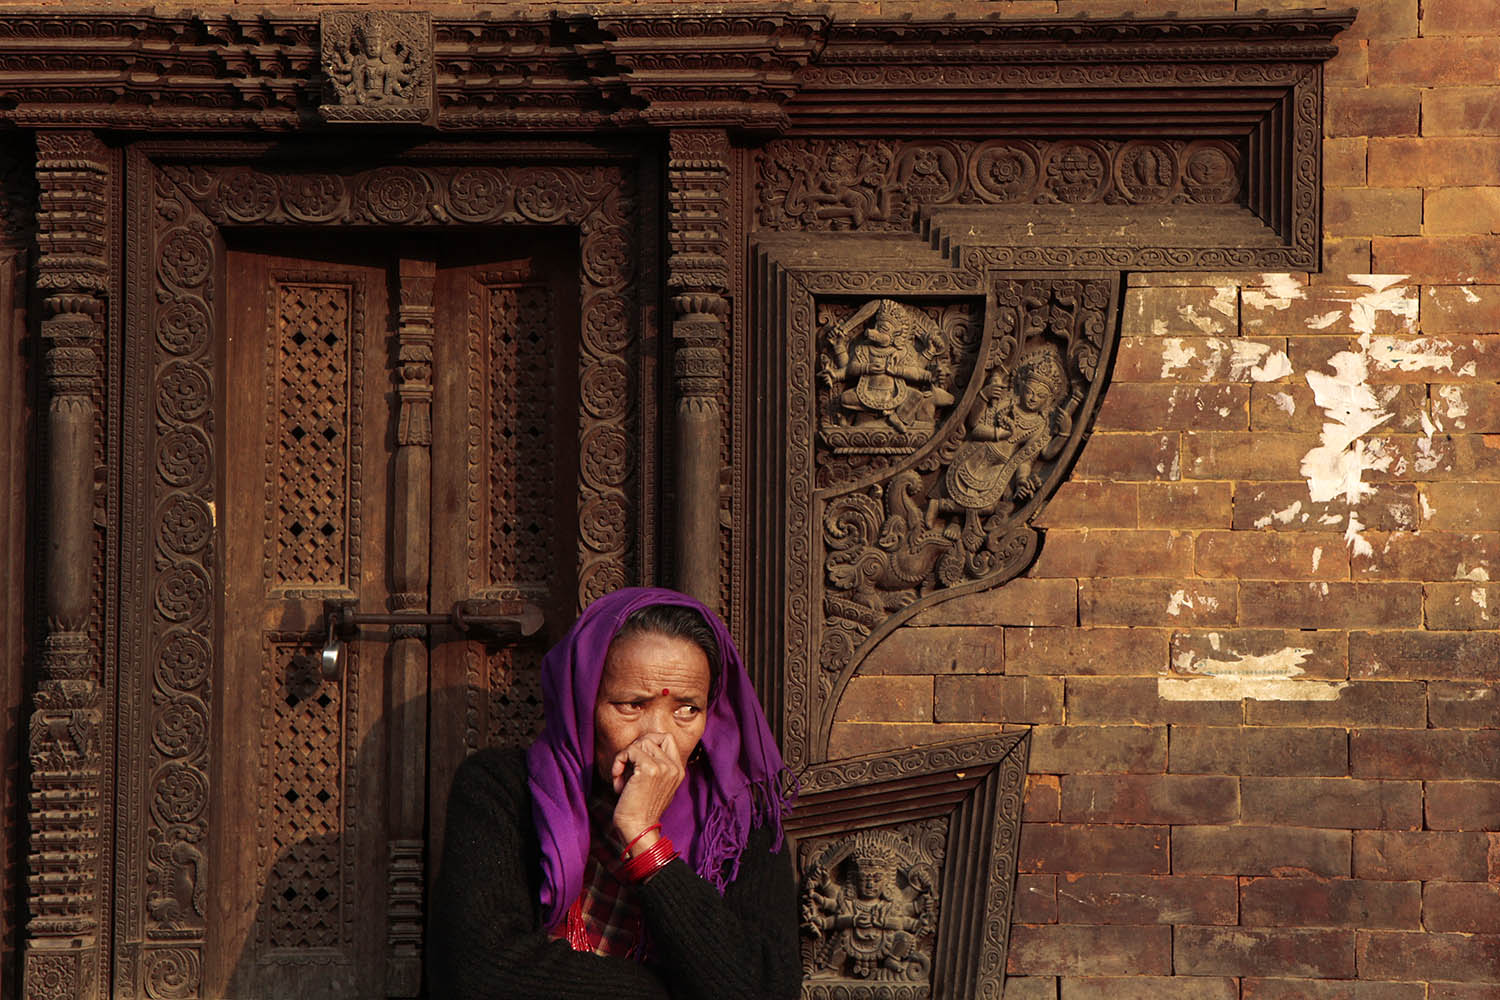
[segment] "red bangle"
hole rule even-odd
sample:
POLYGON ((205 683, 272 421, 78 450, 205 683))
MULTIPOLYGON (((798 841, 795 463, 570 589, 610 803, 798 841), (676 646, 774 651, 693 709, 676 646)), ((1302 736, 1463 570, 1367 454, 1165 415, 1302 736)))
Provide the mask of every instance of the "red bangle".
POLYGON ((649 826, 628 843, 620 855, 621 862, 628 860, 631 851, 637 843, 651 832, 661 830, 661 825, 659 822, 649 826))
POLYGON ((662 836, 653 845, 624 864, 620 870, 621 877, 627 882, 640 883, 678 856, 669 838, 662 836))

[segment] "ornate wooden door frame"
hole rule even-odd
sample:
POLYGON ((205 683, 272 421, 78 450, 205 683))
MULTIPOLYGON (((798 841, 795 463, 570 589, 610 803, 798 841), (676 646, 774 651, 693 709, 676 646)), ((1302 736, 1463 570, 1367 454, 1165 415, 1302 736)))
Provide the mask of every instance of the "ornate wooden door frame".
MULTIPOLYGON (((214 376, 190 302, 203 303, 221 226, 276 224, 458 226, 520 221, 585 226, 577 164, 622 162, 592 143, 553 143, 529 161, 517 143, 489 147, 505 168, 475 165, 481 145, 435 144, 381 166, 339 174, 357 215, 306 217, 272 171, 245 169, 266 144, 223 144, 222 135, 433 126, 450 133, 630 134, 667 154, 639 171, 639 205, 654 206, 598 244, 605 262, 636 251, 642 288, 666 288, 674 418, 659 442, 670 473, 658 474, 655 438, 606 429, 596 474, 612 492, 625 466, 663 485, 674 529, 659 547, 644 510, 626 517, 643 541, 627 558, 598 560, 597 586, 653 577, 670 565, 678 584, 726 607, 736 631, 765 654, 762 549, 782 487, 753 504, 760 483, 746 461, 769 431, 755 425, 750 393, 760 379, 814 378, 812 370, 759 369, 767 332, 788 315, 783 276, 759 261, 863 253, 884 263, 867 283, 823 298, 856 311, 883 297, 894 315, 932 305, 939 286, 901 286, 910 270, 965 276, 952 291, 988 299, 1005 269, 1316 269, 1319 257, 1321 66, 1353 11, 1200 18, 853 20, 791 6, 717 15, 647 13, 435 19, 423 12, 296 14, 0 14, 0 70, 17 73, 0 120, 37 133, 37 270, 46 397, 45 579, 29 738, 31 847, 25 985, 27 1000, 106 993, 112 936, 148 889, 112 859, 114 731, 141 734, 120 756, 142 766, 155 753, 171 794, 148 802, 143 774, 122 793, 134 816, 189 828, 205 792, 193 730, 204 692, 187 683, 212 638, 200 609, 213 575, 203 477, 211 452, 198 415, 214 376), (348 91, 359 46, 399 36, 411 58, 379 81, 385 105, 356 106, 348 91), (113 718, 121 677, 180 671, 164 712, 113 718), (222 151, 194 175, 178 145, 147 140, 125 153, 94 130, 211 135, 222 151), (131 261, 147 260, 160 239, 160 287, 123 280, 126 237, 131 261), (170 627, 185 637, 166 660, 139 641, 170 627), (170 717, 168 752, 144 728, 170 717), (520 198, 574 189, 528 209, 520 198), (513 200, 498 209, 484 178, 513 200), (146 463, 128 461, 160 432, 146 463), (135 355, 127 342, 161 352, 156 361, 135 355)), ((194 997, 190 935, 157 943, 114 979, 153 997, 194 997)), ((757 660, 758 683, 778 721, 798 724, 812 676, 784 672, 779 654, 757 660)), ((656 374, 643 365, 633 428, 652 426, 656 374)), ((657 315, 655 299, 626 308, 644 345, 657 315)), ((820 323, 786 325, 788 337, 816 337, 820 323)), ((798 759, 810 768, 824 763, 815 738, 798 759)))

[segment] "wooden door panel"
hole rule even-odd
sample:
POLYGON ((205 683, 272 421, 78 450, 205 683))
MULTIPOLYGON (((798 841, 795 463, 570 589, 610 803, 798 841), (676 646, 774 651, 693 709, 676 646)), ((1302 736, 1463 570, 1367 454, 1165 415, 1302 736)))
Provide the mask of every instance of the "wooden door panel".
POLYGON ((324 600, 356 600, 365 608, 385 608, 390 411, 388 274, 383 262, 347 263, 347 252, 323 261, 243 248, 226 256, 225 490, 220 519, 225 543, 224 652, 215 704, 219 707, 212 848, 215 891, 210 905, 205 996, 369 997, 381 992, 383 927, 368 918, 368 901, 384 897, 384 729, 383 676, 387 645, 377 637, 348 643, 337 678, 323 677, 318 661, 324 600))

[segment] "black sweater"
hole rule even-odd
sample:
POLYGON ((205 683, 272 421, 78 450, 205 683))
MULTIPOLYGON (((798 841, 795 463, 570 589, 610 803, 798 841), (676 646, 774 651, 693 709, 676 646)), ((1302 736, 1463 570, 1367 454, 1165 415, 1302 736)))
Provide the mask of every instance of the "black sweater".
POLYGON ((741 858, 738 876, 722 896, 681 859, 670 862, 637 890, 654 953, 653 964, 572 951, 566 942, 551 938, 543 926, 539 901, 541 852, 533 821, 524 750, 488 749, 471 756, 457 771, 450 797, 443 858, 434 893, 428 966, 433 1000, 549 1000, 567 998, 705 1000, 780 1000, 799 996, 801 971, 797 932, 795 883, 787 849, 771 853, 772 832, 764 828, 753 829, 741 858))

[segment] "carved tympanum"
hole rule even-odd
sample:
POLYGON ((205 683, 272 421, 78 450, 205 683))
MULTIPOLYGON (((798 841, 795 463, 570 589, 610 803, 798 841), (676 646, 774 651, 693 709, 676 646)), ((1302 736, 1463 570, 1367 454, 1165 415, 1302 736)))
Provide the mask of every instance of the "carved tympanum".
POLYGON ((428 12, 324 12, 320 19, 322 65, 325 84, 324 101, 319 113, 328 121, 431 123, 435 118, 433 70, 433 30, 431 16, 428 12))
POLYGON ((947 825, 945 818, 892 830, 867 830, 825 845, 813 855, 814 844, 804 844, 801 914, 802 926, 808 946, 804 964, 814 978, 925 981, 932 967, 932 947, 938 919, 937 874, 943 862, 947 825))

